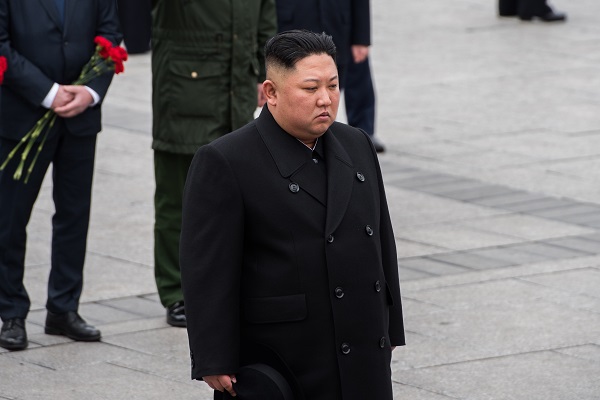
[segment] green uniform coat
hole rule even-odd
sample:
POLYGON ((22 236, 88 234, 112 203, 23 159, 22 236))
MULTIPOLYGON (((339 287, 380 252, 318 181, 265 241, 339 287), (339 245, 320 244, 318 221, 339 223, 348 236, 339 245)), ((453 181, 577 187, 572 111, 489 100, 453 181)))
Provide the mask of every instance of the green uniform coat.
POLYGON ((276 14, 274 0, 154 0, 153 14, 152 55, 153 149, 177 154, 193 154, 201 146, 252 121, 257 99, 257 84, 265 79, 263 47, 267 39, 276 33, 276 14))

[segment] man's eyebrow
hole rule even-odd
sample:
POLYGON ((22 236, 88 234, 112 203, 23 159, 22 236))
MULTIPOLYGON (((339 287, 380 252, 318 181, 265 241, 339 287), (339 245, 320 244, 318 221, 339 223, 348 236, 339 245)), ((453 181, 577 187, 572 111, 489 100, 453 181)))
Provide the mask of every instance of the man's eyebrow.
MULTIPOLYGON (((319 82, 320 80, 321 79, 313 78, 306 78, 308 79, 304 79, 303 82, 319 82)), ((330 82, 334 80, 338 79, 338 75, 334 76, 329 80, 330 82)))

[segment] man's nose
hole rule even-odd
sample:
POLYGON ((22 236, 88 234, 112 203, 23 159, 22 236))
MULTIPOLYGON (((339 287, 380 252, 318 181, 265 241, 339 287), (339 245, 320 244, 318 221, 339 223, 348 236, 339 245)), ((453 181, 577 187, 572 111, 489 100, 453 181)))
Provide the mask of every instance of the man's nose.
POLYGON ((324 88, 320 90, 319 89, 319 93, 317 101, 317 105, 320 107, 324 106, 328 106, 332 104, 330 93, 327 91, 328 90, 324 88))

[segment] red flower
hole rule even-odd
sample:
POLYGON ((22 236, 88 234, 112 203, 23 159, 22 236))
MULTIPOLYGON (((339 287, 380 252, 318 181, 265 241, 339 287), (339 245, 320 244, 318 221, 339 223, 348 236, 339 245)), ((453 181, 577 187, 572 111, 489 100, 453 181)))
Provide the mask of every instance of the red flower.
POLYGON ((124 71, 123 62, 128 59, 128 55, 126 51, 123 47, 118 46, 116 47, 112 47, 108 52, 110 58, 114 63, 115 69, 115 73, 118 74, 124 71))
POLYGON ((107 39, 101 36, 96 36, 94 40, 94 41, 97 45, 98 50, 97 48, 98 53, 102 58, 106 59, 110 56, 110 52, 113 47, 112 43, 107 39))
POLYGON ((4 74, 7 69, 7 61, 5 57, 4 56, 0 56, 0 84, 2 84, 4 78, 4 74))

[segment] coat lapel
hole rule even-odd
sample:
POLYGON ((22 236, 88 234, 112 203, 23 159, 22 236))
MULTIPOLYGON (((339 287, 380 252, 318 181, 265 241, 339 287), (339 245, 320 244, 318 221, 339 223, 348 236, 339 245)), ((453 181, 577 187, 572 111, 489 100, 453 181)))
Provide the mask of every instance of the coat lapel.
POLYGON ((75 19, 74 17, 77 4, 79 0, 64 0, 65 2, 64 30, 66 35, 70 23, 73 23, 75 19))
MULTIPOLYGON (((39 0, 40 3, 51 19, 57 26, 62 32, 63 28, 63 24, 60 21, 59 11, 58 10, 54 2, 54 0, 39 0)), ((67 0, 67 4, 69 3, 67 0)), ((66 19, 66 14, 65 17, 66 19)))
POLYGON ((295 138, 286 132, 279 126, 266 106, 265 106, 256 122, 257 128, 261 137, 273 159, 282 177, 289 179, 291 184, 293 182, 299 185, 300 189, 305 191, 325 206, 326 203, 326 194, 319 184, 314 174, 320 172, 314 170, 310 164, 312 160, 308 158, 299 146, 303 146, 295 138))
POLYGON ((334 124, 323 136, 325 140, 325 149, 327 168, 327 203, 326 234, 331 234, 338 227, 344 216, 350 200, 355 177, 353 165, 351 158, 333 133, 334 124))

